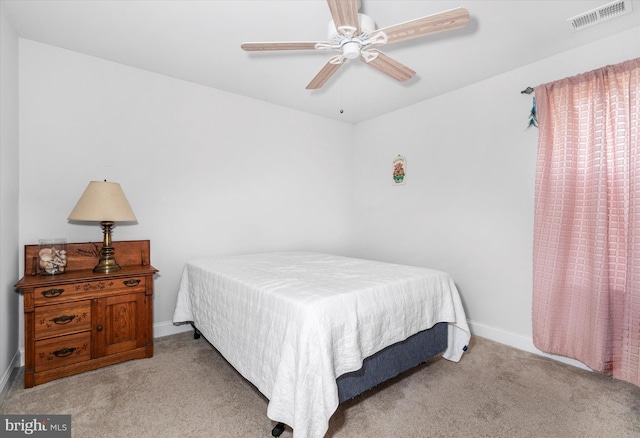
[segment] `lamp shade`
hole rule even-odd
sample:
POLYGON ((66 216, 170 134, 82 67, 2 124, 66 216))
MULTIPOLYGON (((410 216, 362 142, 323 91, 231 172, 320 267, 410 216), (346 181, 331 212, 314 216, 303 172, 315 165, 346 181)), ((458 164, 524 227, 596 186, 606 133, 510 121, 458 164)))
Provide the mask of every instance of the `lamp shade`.
POLYGON ((124 222, 135 222, 137 220, 119 184, 112 182, 91 181, 74 208, 70 214, 67 220, 78 221, 101 221, 124 222))

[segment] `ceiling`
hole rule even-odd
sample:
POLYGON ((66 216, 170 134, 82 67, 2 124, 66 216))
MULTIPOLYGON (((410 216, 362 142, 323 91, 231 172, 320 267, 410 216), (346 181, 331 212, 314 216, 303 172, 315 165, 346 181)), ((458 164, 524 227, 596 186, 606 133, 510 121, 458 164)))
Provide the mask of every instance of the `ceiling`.
POLYGON ((1 0, 20 37, 52 45, 127 65, 349 123, 357 123, 482 80, 593 41, 640 25, 640 0, 631 0, 632 13, 574 32, 565 20, 611 2, 607 0, 536 1, 514 0, 491 1, 471 0, 442 1, 362 0, 361 12, 371 16, 380 28, 462 6, 470 11, 470 22, 465 28, 396 43, 382 48, 385 53, 417 72, 416 76, 405 82, 398 82, 357 60, 348 62, 319 90, 305 90, 306 86, 333 54, 324 51, 246 52, 240 49, 241 42, 284 41, 326 41, 330 14, 326 0, 231 0, 170 1, 74 0, 1 0))

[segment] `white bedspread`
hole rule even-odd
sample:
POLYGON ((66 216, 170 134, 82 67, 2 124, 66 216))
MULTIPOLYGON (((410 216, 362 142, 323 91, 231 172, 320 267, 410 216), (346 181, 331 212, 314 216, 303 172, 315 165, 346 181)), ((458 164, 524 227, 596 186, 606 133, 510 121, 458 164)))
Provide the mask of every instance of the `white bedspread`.
POLYGON ((267 414, 272 420, 291 425, 295 438, 321 438, 327 432, 329 419, 338 406, 337 376, 360 369, 364 358, 439 322, 449 322, 449 343, 443 357, 458 362, 471 336, 459 295, 453 281, 447 273, 428 269, 314 253, 286 252, 194 260, 186 264, 182 277, 173 322, 193 321, 201 332, 242 375, 256 386, 269 400, 267 414))

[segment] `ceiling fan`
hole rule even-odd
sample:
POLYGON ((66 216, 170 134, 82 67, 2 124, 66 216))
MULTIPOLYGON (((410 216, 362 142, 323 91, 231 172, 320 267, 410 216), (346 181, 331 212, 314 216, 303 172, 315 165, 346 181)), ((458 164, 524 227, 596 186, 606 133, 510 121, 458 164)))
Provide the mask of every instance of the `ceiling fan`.
POLYGON ((306 89, 317 89, 323 86, 329 79, 347 60, 359 58, 367 64, 399 81, 404 81, 414 76, 416 72, 378 50, 379 46, 407 40, 427 35, 460 28, 466 26, 469 20, 469 11, 461 7, 379 29, 375 29, 374 21, 368 16, 360 13, 361 0, 327 0, 331 15, 333 19, 329 24, 329 42, 250 42, 241 44, 241 48, 246 51, 312 50, 330 50, 340 52, 332 57, 306 87, 306 89))

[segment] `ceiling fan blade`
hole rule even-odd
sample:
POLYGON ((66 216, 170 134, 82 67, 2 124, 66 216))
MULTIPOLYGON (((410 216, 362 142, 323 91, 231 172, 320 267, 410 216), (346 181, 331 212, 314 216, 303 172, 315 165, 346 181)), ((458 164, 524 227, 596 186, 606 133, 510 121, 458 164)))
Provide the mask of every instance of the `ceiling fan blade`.
POLYGON ((387 27, 377 30, 385 33, 388 39, 387 44, 398 42, 415 38, 430 34, 461 28, 467 25, 469 21, 469 13, 466 8, 461 7, 450 10, 387 27))
POLYGON ((333 63, 330 61, 328 61, 316 76, 312 80, 306 87, 306 89, 318 89, 322 87, 328 80, 344 63, 344 61, 339 63, 333 63))
POLYGON ((360 29, 358 15, 358 10, 360 6, 360 0, 327 0, 328 4, 336 29, 345 26, 356 28, 354 35, 360 35, 360 29))
POLYGON ((314 50, 318 42, 249 42, 241 44, 241 48, 246 51, 267 51, 290 50, 314 50))
POLYGON ((405 81, 417 74, 413 70, 381 52, 377 50, 370 50, 367 52, 378 54, 374 58, 368 61, 364 56, 360 58, 369 65, 399 81, 405 81))

